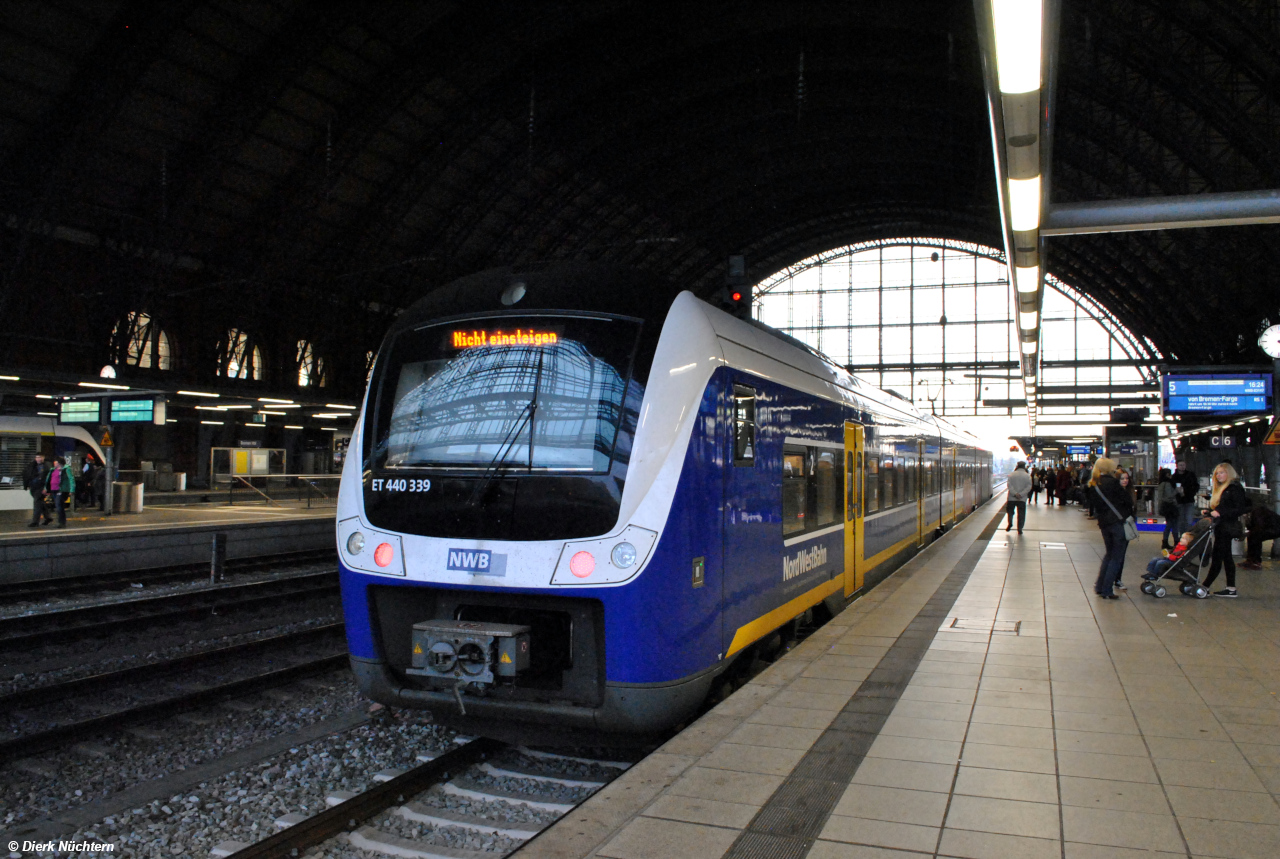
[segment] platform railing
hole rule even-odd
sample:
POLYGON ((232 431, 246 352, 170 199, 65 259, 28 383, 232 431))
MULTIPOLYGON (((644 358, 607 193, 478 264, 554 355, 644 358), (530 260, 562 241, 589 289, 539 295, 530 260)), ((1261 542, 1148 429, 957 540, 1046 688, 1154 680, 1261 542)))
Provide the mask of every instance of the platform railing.
POLYGON ((228 505, 260 504, 272 506, 278 506, 286 502, 305 503, 307 508, 336 506, 340 474, 295 474, 233 475, 215 474, 214 485, 226 482, 228 505))

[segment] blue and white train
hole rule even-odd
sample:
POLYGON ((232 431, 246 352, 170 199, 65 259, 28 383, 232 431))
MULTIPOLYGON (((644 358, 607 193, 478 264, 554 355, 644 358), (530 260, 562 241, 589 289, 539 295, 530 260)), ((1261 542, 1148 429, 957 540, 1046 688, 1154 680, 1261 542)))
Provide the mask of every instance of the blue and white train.
POLYGON ((790 337, 634 275, 594 266, 487 271, 435 292, 403 313, 381 346, 346 462, 338 503, 337 539, 350 659, 363 692, 386 705, 431 709, 439 720, 494 734, 520 726, 619 734, 654 733, 675 726, 696 712, 717 680, 808 610, 835 613, 991 496, 991 456, 974 438, 867 384, 790 337))

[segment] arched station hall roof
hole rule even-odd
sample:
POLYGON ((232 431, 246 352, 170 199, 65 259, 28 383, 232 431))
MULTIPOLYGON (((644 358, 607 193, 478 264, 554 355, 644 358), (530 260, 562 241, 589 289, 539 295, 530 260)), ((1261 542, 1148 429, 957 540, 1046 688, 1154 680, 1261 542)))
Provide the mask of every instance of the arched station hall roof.
MULTIPOLYGON (((497 264, 567 259, 611 260, 648 267, 707 295, 723 284, 727 255, 745 253, 753 280, 837 244, 901 235, 930 235, 1002 245, 973 5, 953 0, 653 4, 644 2, 180 2, 176 0, 17 0, 0 5, 0 363, 54 353, 70 368, 94 369, 117 318, 145 306, 175 332, 179 374, 211 372, 214 333, 256 324, 285 345, 306 336, 331 352, 338 388, 359 389, 365 360, 396 309, 456 276, 497 264), (58 337, 39 329, 58 318, 58 337)), ((1062 4, 1052 182, 1054 202, 1275 188, 1280 175, 1280 3, 1271 0, 1074 0, 1062 4)), ((1180 362, 1255 362, 1260 320, 1280 321, 1280 235, 1274 225, 1050 238, 1048 269, 1110 309, 1122 323, 1180 362)))

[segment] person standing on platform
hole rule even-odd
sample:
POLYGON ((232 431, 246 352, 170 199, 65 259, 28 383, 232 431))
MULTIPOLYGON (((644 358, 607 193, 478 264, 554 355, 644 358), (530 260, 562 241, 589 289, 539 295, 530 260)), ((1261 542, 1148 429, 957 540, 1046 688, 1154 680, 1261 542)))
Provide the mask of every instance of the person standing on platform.
POLYGON ((1225 566, 1227 587, 1214 593, 1215 596, 1233 598, 1238 596, 1235 579, 1236 568, 1232 553, 1232 540, 1243 538, 1244 532, 1240 517, 1249 511, 1249 503, 1245 492, 1238 482, 1238 474, 1230 464, 1222 463, 1214 468, 1211 484, 1212 489, 1208 515, 1214 519, 1214 545, 1209 571, 1203 584, 1206 589, 1215 581, 1220 570, 1225 566))
POLYGON ((1041 473, 1039 469, 1033 469, 1030 471, 1031 487, 1029 497, 1029 503, 1038 503, 1037 499, 1041 488, 1041 473))
POLYGON ((1128 543, 1124 526, 1125 518, 1134 515, 1134 506, 1129 493, 1123 489, 1116 475, 1117 467, 1115 461, 1102 456, 1094 464, 1088 491, 1099 495, 1096 508, 1098 525, 1103 539, 1105 550, 1095 585, 1095 593, 1105 599, 1119 599, 1114 592, 1114 585, 1123 569, 1128 543))
POLYGON ((66 501, 75 490, 75 481, 70 469, 66 465, 66 459, 60 456, 55 459, 55 466, 48 472, 45 485, 47 493, 54 504, 58 522, 56 528, 66 528, 66 501))
POLYGON ((1165 519, 1165 527, 1162 536, 1162 550, 1171 550, 1177 539, 1179 533, 1177 529, 1180 523, 1178 507, 1176 502, 1177 488, 1174 483, 1170 471, 1166 468, 1161 468, 1158 473, 1158 481, 1153 500, 1156 513, 1165 519))
POLYGON ((37 453, 32 461, 25 466, 22 473, 23 485, 31 494, 33 503, 32 520, 27 527, 37 527, 51 521, 45 503, 45 482, 49 469, 42 454, 37 453))
POLYGON ((1189 470, 1185 462, 1180 460, 1176 462, 1174 481, 1177 488, 1177 503, 1180 517, 1179 532, 1189 531, 1196 519, 1196 497, 1199 492, 1199 480, 1195 473, 1189 470))
POLYGON ((1072 478, 1065 466, 1059 466, 1054 487, 1055 494, 1057 498, 1059 506, 1065 506, 1072 487, 1072 478))
POLYGON ((1010 531, 1013 524, 1015 509, 1017 514, 1017 529, 1019 534, 1023 533, 1026 518, 1027 500, 1031 492, 1032 480, 1026 469, 1026 461, 1018 461, 1014 471, 1009 476, 1007 485, 1008 497, 1006 505, 1007 521, 1006 532, 1010 531))
POLYGON ((1256 570, 1261 569, 1262 545, 1264 541, 1280 538, 1280 516, 1263 503, 1256 504, 1248 515, 1248 528, 1246 534, 1246 549, 1245 560, 1240 566, 1245 569, 1256 570))

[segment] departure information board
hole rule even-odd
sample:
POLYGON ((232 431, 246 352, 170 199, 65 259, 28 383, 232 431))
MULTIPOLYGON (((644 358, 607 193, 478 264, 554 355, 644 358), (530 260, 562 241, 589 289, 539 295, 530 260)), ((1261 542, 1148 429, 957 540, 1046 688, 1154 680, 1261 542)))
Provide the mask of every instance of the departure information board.
POLYGON ((1165 414, 1233 414, 1269 412, 1272 393, 1272 380, 1270 374, 1205 374, 1201 375, 1170 375, 1162 377, 1162 388, 1165 414))
POLYGON ((96 400, 68 400, 61 403, 59 419, 60 423, 98 423, 100 416, 100 403, 96 400))
POLYGON ((111 423, 128 422, 153 422, 154 412, 154 402, 150 399, 144 400, 112 400, 111 405, 111 423))

